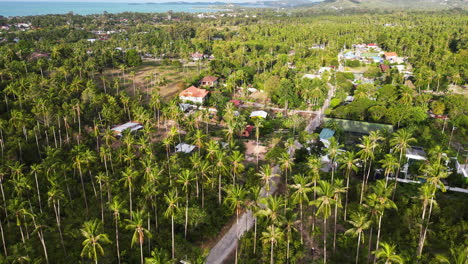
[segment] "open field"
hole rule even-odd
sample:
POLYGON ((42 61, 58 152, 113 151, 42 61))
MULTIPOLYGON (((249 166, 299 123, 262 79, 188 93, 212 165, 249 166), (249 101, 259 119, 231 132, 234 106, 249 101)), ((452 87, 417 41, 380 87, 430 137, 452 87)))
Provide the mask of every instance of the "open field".
POLYGON ((189 82, 198 72, 198 68, 195 66, 185 66, 181 67, 169 65, 164 65, 159 61, 154 61, 144 60, 142 65, 134 68, 120 69, 110 69, 105 72, 106 79, 109 79, 118 77, 121 81, 121 89, 125 89, 131 96, 138 90, 146 94, 151 93, 154 88, 159 88, 161 96, 166 101, 171 99, 181 91, 186 88, 189 82))

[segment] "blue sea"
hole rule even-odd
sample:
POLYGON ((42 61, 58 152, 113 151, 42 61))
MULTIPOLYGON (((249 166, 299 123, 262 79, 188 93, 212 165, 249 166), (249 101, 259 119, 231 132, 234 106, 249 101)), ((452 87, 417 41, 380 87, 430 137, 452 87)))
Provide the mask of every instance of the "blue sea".
POLYGON ((84 15, 95 14, 102 14, 105 10, 109 13, 134 12, 166 12, 170 10, 174 12, 189 12, 193 13, 198 12, 214 12, 220 10, 213 8, 213 4, 207 3, 141 3, 139 4, 120 2, 44 2, 0 1, 0 15, 5 17, 16 16, 26 16, 52 14, 65 14, 71 11, 76 14, 84 15))

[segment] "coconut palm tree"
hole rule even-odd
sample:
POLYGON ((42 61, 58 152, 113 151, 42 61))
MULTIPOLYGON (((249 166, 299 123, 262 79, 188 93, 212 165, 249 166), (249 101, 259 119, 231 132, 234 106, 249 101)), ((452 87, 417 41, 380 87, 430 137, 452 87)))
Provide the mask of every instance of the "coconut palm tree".
POLYGON ((245 167, 243 163, 244 159, 244 154, 243 154, 239 151, 233 151, 231 155, 229 157, 231 164, 233 176, 233 183, 236 184, 236 176, 243 171, 245 167))
POLYGON ((385 170, 384 169, 385 181, 386 186, 388 183, 388 178, 389 176, 394 174, 399 165, 397 158, 394 155, 390 154, 386 154, 384 157, 384 159, 380 161, 380 162, 385 170))
POLYGON ((432 193, 430 197, 430 201, 429 206, 427 219, 426 223, 421 224, 425 227, 421 231, 419 244, 418 245, 418 258, 422 255, 424 245, 427 231, 429 225, 433 207, 434 203, 435 205, 434 199, 436 195, 436 191, 440 188, 441 192, 445 192, 446 190, 445 186, 441 179, 447 178, 450 172, 448 172, 446 167, 439 163, 429 163, 422 171, 427 175, 423 177, 430 186, 431 184, 432 193))
POLYGON ((140 245, 140 256, 141 264, 144 264, 143 250, 143 246, 145 237, 145 235, 149 238, 153 237, 152 236, 151 234, 144 226, 146 212, 138 210, 138 211, 132 213, 133 215, 132 219, 126 219, 127 222, 126 229, 130 230, 134 230, 133 236, 132 237, 131 246, 133 247, 136 242, 140 245))
POLYGON ((179 210, 178 203, 180 199, 175 190, 172 190, 167 193, 164 198, 168 206, 165 213, 165 216, 171 218, 171 228, 172 236, 171 234, 172 242, 172 259, 176 258, 175 257, 175 250, 174 229, 174 217, 178 212, 179 210))
POLYGON ((253 252, 254 256, 256 252, 257 232, 257 213, 260 207, 261 190, 260 186, 252 186, 250 189, 249 198, 249 202, 250 200, 248 207, 252 212, 253 217, 254 221, 254 244, 253 252))
POLYGON ((135 181, 138 174, 137 171, 136 171, 129 167, 127 167, 125 171, 122 172, 122 175, 121 180, 124 184, 125 187, 128 187, 129 193, 129 203, 130 215, 130 219, 132 219, 133 215, 132 204, 133 206, 132 193, 134 182, 135 181))
MULTIPOLYGON (((386 208, 387 209, 395 209, 396 211, 397 207, 396 204, 389 198, 393 190, 393 188, 386 187, 386 182, 382 181, 384 180, 380 180, 376 182, 376 184, 372 187, 373 191, 377 198, 377 202, 376 206, 377 206, 378 225, 376 243, 376 247, 375 251, 379 249, 380 239, 381 227, 382 219, 386 208)), ((374 261, 375 263, 375 258, 374 261)))
POLYGON ((293 178, 294 184, 290 185, 289 188, 293 189, 293 192, 291 196, 293 203, 298 204, 299 204, 300 216, 300 223, 301 241, 301 245, 303 242, 303 202, 307 203, 309 202, 308 193, 312 191, 311 185, 312 185, 309 178, 301 174, 293 176, 293 178))
POLYGON ((184 169, 177 180, 178 183, 182 185, 182 189, 185 193, 186 201, 185 213, 185 217, 184 234, 185 238, 187 237, 188 219, 188 213, 190 186, 191 182, 195 180, 191 171, 187 169, 184 169))
POLYGON ((335 180, 332 186, 333 190, 333 199, 335 200, 334 209, 334 227, 333 246, 333 250, 337 249, 336 248, 336 236, 338 209, 342 207, 341 197, 341 193, 345 193, 347 188, 343 187, 343 180, 341 179, 335 179, 335 180))
POLYGON ((236 264, 238 263, 238 248, 239 232, 238 234, 239 226, 239 217, 240 211, 242 207, 244 204, 244 200, 247 193, 243 188, 242 186, 237 185, 233 185, 227 188, 227 195, 224 201, 231 209, 235 211, 236 215, 236 226, 237 224, 236 232, 237 232, 236 236, 237 240, 236 242, 235 261, 236 264))
POLYGON ((267 192, 268 194, 270 191, 270 184, 272 180, 272 178, 277 176, 278 175, 274 173, 272 168, 271 165, 263 165, 260 169, 260 170, 257 174, 264 183, 265 185, 265 189, 267 192))
POLYGON ((412 133, 405 129, 401 129, 395 132, 390 140, 390 144, 395 152, 399 153, 399 156, 397 172, 395 177, 395 181, 394 186, 395 184, 394 193, 395 193, 397 185, 397 178, 398 178, 401 166, 402 160, 406 153, 406 151, 410 146, 410 144, 416 142, 416 139, 412 137, 412 133))
POLYGON ((376 147, 376 143, 375 143, 367 136, 363 136, 361 140, 361 144, 356 145, 362 149, 357 153, 364 162, 364 168, 363 175, 361 192, 360 197, 360 203, 361 205, 363 200, 366 184, 367 182, 366 173, 367 164, 369 167, 369 170, 372 165, 372 161, 374 158, 374 148, 376 147), (369 163, 368 165, 368 161, 370 161, 369 163))
POLYGON ((310 202, 310 205, 314 205, 317 206, 317 210, 316 215, 321 215, 323 222, 323 231, 324 253, 324 263, 328 262, 327 261, 327 220, 329 216, 330 218, 331 212, 331 207, 337 202, 333 199, 334 191, 332 186, 329 182, 321 180, 316 188, 319 196, 316 200, 310 202))
POLYGON ((351 214, 351 218, 348 222, 352 224, 353 227, 345 232, 345 235, 357 236, 358 238, 357 244, 356 259, 356 264, 360 263, 359 262, 359 250, 361 242, 361 237, 363 242, 364 240, 364 231, 370 227, 371 223, 371 222, 368 217, 368 215, 361 212, 356 212, 358 213, 351 214))
POLYGON ((457 246, 453 245, 450 248, 450 257, 446 257, 446 256, 439 254, 436 255, 436 260, 443 264, 467 264, 468 248, 466 245, 461 245, 457 246))
POLYGON ((266 232, 262 232, 262 240, 265 244, 270 243, 270 264, 274 264, 274 247, 277 243, 283 239, 283 231, 279 228, 272 225, 272 226, 267 227, 267 231, 266 232))
POLYGON ((285 173, 285 181, 286 187, 288 184, 288 179, 289 177, 288 172, 289 170, 289 173, 294 165, 294 158, 290 156, 288 152, 282 152, 281 155, 278 160, 280 167, 285 173))
POLYGON ((287 210, 284 216, 284 220, 283 222, 285 231, 286 229, 287 246, 286 255, 287 263, 289 263, 290 255, 290 244, 292 237, 292 233, 293 231, 297 231, 295 227, 296 222, 297 218, 297 214, 293 213, 293 211, 289 210, 287 210))
POLYGON ((330 164, 332 172, 331 175, 331 180, 333 183, 334 178, 335 164, 334 164, 336 160, 340 153, 339 150, 344 146, 340 144, 339 144, 337 140, 333 137, 329 139, 329 145, 326 150, 327 153, 330 160, 330 164))
POLYGON ((351 151, 347 151, 344 155, 340 156, 339 161, 343 165, 339 168, 345 170, 346 180, 346 193, 345 197, 344 216, 344 221, 348 220, 347 219, 347 207, 348 201, 349 183, 350 175, 352 171, 357 172, 358 168, 356 165, 359 160, 359 159, 356 158, 356 154, 351 151))
POLYGON ((101 244, 104 243, 111 243, 107 235, 108 234, 100 233, 101 225, 98 220, 91 220, 93 221, 88 221, 84 223, 82 229, 80 229, 82 234, 85 238, 82 244, 83 248, 81 252, 81 257, 87 257, 93 260, 97 264, 99 255, 104 256, 104 250, 101 244))
POLYGON ((393 245, 383 242, 380 243, 381 248, 376 250, 372 252, 378 260, 378 263, 382 263, 389 264, 393 263, 402 264, 404 263, 403 259, 398 255, 396 253, 396 245, 393 245))
POLYGON ((114 196, 112 200, 109 204, 109 208, 112 212, 113 217, 115 222, 115 229, 116 247, 118 262, 120 264, 121 259, 120 258, 119 236, 119 226, 120 214, 125 212, 124 206, 124 202, 123 200, 122 202, 118 196, 114 196))
POLYGON ((263 127, 263 119, 261 118, 254 118, 253 120, 255 128, 256 128, 256 158, 256 162, 258 168, 259 152, 259 142, 260 132, 260 128, 263 127))

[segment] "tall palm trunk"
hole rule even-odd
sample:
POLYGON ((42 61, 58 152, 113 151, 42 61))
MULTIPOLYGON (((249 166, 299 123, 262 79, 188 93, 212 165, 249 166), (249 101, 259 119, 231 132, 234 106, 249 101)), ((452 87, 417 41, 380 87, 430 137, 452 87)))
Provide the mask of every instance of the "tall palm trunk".
POLYGON ((324 234, 323 238, 324 244, 324 263, 326 264, 327 262, 327 220, 325 217, 323 221, 324 227, 324 234))
POLYGON ((4 235, 2 222, 0 219, 0 231, 2 238, 2 242, 5 255, 6 258, 8 256, 6 244, 4 235))
POLYGON ((61 244, 65 254, 66 254, 66 249, 64 243, 63 237, 61 229, 60 212, 60 203, 61 202, 57 201, 57 205, 54 201, 53 204, 54 210, 56 217, 57 226, 59 233, 60 238, 61 240, 61 244))
POLYGON ((254 247, 253 252, 255 256, 256 253, 256 248, 257 232, 257 220, 255 216, 254 217, 254 247))
MULTIPOLYGON (((376 246, 375 250, 376 252, 379 248, 380 236, 381 227, 381 223, 383 216, 383 214, 382 214, 379 216, 378 227, 376 242, 376 246)), ((376 263, 376 258, 374 255, 374 264, 376 263)))
POLYGON ((171 233, 172 243, 172 259, 176 258, 175 257, 175 251, 174 234, 174 215, 171 215, 171 229, 172 235, 171 233))
POLYGON ((116 236, 116 248, 117 252, 118 262, 120 264, 120 255, 119 240, 118 223, 118 219, 116 215, 115 217, 115 224, 116 232, 115 230, 116 236))
POLYGON ((42 209, 41 200, 40 191, 38 181, 37 174, 36 172, 34 173, 36 186, 37 191, 38 199, 40 210, 41 214, 42 213, 42 209))
POLYGON ((187 238, 188 221, 188 208, 189 202, 188 195, 188 191, 187 189, 186 195, 186 199, 185 216, 185 224, 184 229, 185 227, 184 234, 185 238, 187 238))
POLYGON ((140 241, 140 256, 141 264, 144 264, 143 251, 143 244, 141 240, 140 241))
POLYGON ((334 229, 333 246, 333 252, 335 251, 336 247, 336 237, 337 221, 338 207, 338 203, 335 204, 334 217, 334 229))
POLYGON ((359 232, 358 237, 357 249, 356 256, 356 264, 358 264, 359 256, 359 249, 361 237, 361 232, 359 232))
POLYGON ((344 221, 348 220, 347 219, 347 209, 348 199, 349 185, 349 181, 350 173, 349 170, 347 174, 346 178, 347 176, 346 187, 345 201, 344 212, 344 221))
POLYGON ((419 258, 422 254, 422 253, 424 246, 426 235, 427 231, 431 216, 433 205, 434 202, 432 201, 435 194, 435 189, 433 192, 430 200, 431 200, 429 207, 429 209, 427 219, 425 227, 424 225, 424 221, 422 224, 424 227, 424 231, 420 233, 420 240, 418 246, 418 256, 419 258))
POLYGON ((86 210, 87 215, 89 213, 88 208, 87 197, 85 189, 83 177, 81 167, 80 165, 78 168, 80 176, 80 177, 82 188, 85 204, 86 210))
POLYGON ((130 218, 132 221, 132 203, 133 205, 132 200, 132 189, 130 183, 129 185, 129 200, 130 214, 130 218))
POLYGON ((272 239, 271 243, 270 256, 270 264, 274 264, 274 243, 272 239))
POLYGON ((367 262, 368 264, 370 260, 372 253, 371 255, 372 247, 371 249, 372 245, 372 241, 373 229, 373 225, 371 225, 369 235, 368 251, 368 257, 367 262))
POLYGON ((301 198, 300 205, 300 224, 301 240, 301 244, 303 244, 303 209, 302 200, 301 198))
POLYGON ((366 158, 364 165, 364 172, 362 181, 362 185, 360 197, 360 205, 362 204, 364 191, 365 189, 365 182, 366 172, 367 164, 367 160, 366 158))

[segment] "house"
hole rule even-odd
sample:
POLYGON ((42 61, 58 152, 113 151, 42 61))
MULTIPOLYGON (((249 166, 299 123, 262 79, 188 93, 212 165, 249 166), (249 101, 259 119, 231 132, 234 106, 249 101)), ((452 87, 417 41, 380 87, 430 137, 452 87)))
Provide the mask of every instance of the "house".
POLYGON ((465 178, 468 178, 468 164, 461 164, 457 161, 456 160, 456 164, 457 172, 458 174, 462 174, 465 178))
POLYGON ((252 133, 254 126, 250 125, 247 125, 245 129, 242 131, 241 136, 243 137, 247 137, 247 138, 251 136, 252 134, 252 133))
POLYGON ((427 160, 426 156, 426 152, 420 147, 410 147, 406 149, 406 153, 407 163, 401 168, 401 172, 405 175, 405 178, 408 178, 409 167, 415 162, 418 161, 423 161, 427 160))
POLYGON ((379 66, 380 70, 384 73, 388 71, 389 69, 390 71, 390 67, 388 65, 384 64, 380 64, 379 66))
POLYGON ((321 142, 327 147, 330 145, 329 139, 333 137, 335 133, 335 131, 327 128, 323 128, 319 136, 321 142))
POLYGON ((204 58, 204 54, 198 52, 194 52, 196 53, 191 54, 191 59, 194 61, 202 60, 204 58))
POLYGON ((34 52, 30 54, 29 58, 30 62, 31 60, 44 59, 49 59, 50 55, 47 53, 34 52))
POLYGON ((187 154, 192 152, 196 147, 197 146, 193 145, 187 144, 182 142, 175 146, 175 152, 187 153, 185 154, 187 154))
POLYGON ((201 86, 205 86, 212 87, 218 84, 218 77, 210 76, 205 76, 200 82, 200 84, 201 86))
POLYGON ((234 106, 239 107, 241 105, 242 105, 243 102, 240 100, 230 100, 228 101, 234 105, 234 106))
POLYGON ((191 86, 183 91, 179 94, 179 98, 183 101, 189 101, 194 103, 203 104, 204 101, 209 92, 208 90, 196 88, 195 86, 191 86))
POLYGON ((130 132, 136 131, 142 129, 143 127, 141 123, 135 121, 131 121, 124 124, 119 125, 112 128, 111 129, 116 136, 122 136, 122 133, 126 130, 130 130, 130 132))
POLYGON ((268 114, 267 113, 267 112, 261 110, 259 111, 255 111, 250 114, 250 118, 266 118, 268 114))
POLYGON ((385 59, 391 62, 396 62, 396 61, 398 57, 397 53, 395 52, 386 52, 385 54, 384 52, 385 59))

